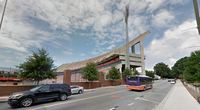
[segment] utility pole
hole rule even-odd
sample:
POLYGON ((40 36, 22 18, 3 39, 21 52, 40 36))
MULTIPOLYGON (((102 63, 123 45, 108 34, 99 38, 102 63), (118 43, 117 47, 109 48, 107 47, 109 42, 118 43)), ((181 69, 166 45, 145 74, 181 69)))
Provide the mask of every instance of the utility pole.
POLYGON ((197 0, 193 0, 193 4, 196 18, 197 26, 197 28, 200 35, 200 18, 199 14, 198 1, 197 0))
POLYGON ((3 11, 1 18, 0 25, 0 29, 1 31, 3 20, 4 16, 7 4, 7 0, 5 2, 5 4, 3 10, 3 11))
POLYGON ((129 40, 128 31, 128 24, 129 10, 129 5, 126 5, 125 12, 125 19, 126 33, 126 52, 125 56, 126 60, 126 66, 124 66, 128 69, 130 69, 130 65, 129 56, 129 48, 128 44, 129 40))

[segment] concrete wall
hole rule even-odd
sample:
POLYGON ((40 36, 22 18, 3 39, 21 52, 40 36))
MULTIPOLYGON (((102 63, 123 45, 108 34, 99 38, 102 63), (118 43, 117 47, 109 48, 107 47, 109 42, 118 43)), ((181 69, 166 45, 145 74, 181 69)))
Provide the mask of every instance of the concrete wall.
POLYGON ((18 92, 28 90, 34 87, 34 85, 15 85, 17 86, 12 85, 8 85, 6 86, 0 86, 0 96, 6 96, 12 94, 14 92, 18 92))

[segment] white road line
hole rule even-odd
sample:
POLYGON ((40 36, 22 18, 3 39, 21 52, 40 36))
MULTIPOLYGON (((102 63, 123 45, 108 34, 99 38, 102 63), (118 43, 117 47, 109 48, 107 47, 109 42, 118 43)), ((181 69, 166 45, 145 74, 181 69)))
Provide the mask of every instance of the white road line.
POLYGON ((128 106, 131 106, 135 104, 136 103, 129 103, 128 106))
POLYGON ((141 100, 150 102, 158 104, 159 102, 147 99, 139 97, 136 97, 135 100, 141 100))
POLYGON ((111 110, 115 110, 120 106, 115 106, 115 107, 108 109, 111 110))
POLYGON ((163 93, 151 92, 147 92, 151 94, 161 95, 165 95, 167 93, 163 93))
POLYGON ((116 108, 112 107, 114 108, 110 108, 109 110, 116 110, 116 108))
POLYGON ((61 102, 49 105, 46 105, 39 107, 28 109, 29 110, 39 110, 40 109, 47 108, 60 105, 67 104, 68 104, 81 101, 85 100, 92 99, 104 96, 117 94, 118 93, 124 92, 127 90, 120 90, 122 91, 118 91, 110 93, 103 94, 91 97, 79 99, 70 101, 61 102))

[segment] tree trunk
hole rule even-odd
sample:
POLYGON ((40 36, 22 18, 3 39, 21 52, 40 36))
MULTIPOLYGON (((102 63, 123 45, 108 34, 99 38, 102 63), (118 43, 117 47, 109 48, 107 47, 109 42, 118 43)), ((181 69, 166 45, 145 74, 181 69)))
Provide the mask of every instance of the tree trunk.
POLYGON ((41 81, 37 80, 36 83, 36 85, 39 85, 39 82, 41 81))

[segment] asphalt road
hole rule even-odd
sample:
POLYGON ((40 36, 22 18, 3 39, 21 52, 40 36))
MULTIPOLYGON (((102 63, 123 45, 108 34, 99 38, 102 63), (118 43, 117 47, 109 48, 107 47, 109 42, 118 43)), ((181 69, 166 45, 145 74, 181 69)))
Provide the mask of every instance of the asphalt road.
MULTIPOLYGON (((128 91, 125 86, 116 86, 103 88, 99 88, 93 91, 82 93, 84 94, 70 96, 68 100, 66 101, 57 101, 39 104, 37 104, 27 108, 23 108, 13 109, 16 110, 151 110, 155 108, 163 99, 166 96, 170 89, 173 85, 167 82, 167 80, 159 80, 161 81, 156 81, 153 86, 154 86, 153 89, 141 92, 133 91, 128 91)), ((11 110, 11 109, 7 103, 0 103, 0 110, 11 110)))

